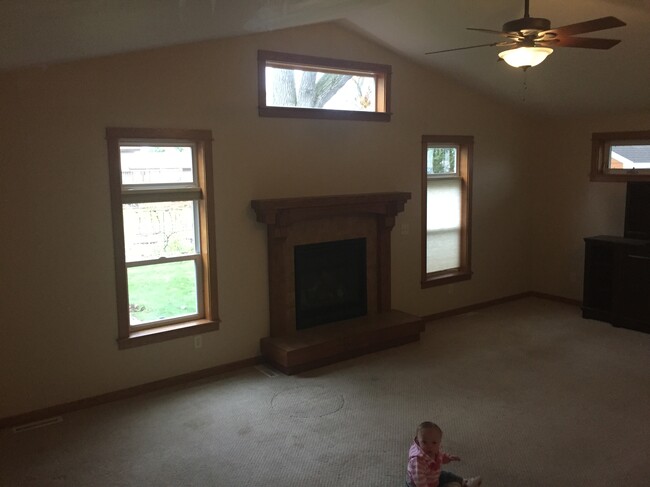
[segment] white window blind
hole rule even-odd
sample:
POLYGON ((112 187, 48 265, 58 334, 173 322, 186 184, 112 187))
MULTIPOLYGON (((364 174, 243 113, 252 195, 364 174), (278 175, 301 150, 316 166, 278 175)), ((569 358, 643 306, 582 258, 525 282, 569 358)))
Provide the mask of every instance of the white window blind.
POLYGON ((452 269, 460 267, 461 231, 461 201, 462 197, 461 178, 430 178, 427 182, 427 211, 426 272, 431 273, 443 270, 452 269))

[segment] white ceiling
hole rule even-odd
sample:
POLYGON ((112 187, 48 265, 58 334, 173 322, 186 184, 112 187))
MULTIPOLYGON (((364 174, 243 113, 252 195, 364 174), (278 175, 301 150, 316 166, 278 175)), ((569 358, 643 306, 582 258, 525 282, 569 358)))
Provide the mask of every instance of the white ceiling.
POLYGON ((465 84, 538 113, 558 115, 572 113, 624 113, 650 110, 650 0, 530 0, 530 16, 548 18, 555 27, 611 15, 625 21, 628 26, 584 35, 622 39, 621 43, 609 50, 559 48, 542 64, 524 72, 497 61, 498 48, 487 47, 426 56, 425 52, 499 41, 499 37, 464 29, 472 27, 500 30, 503 23, 523 16, 524 0, 0 0, 0 70, 10 69, 207 39, 226 37, 332 20, 338 20, 393 50, 465 84))

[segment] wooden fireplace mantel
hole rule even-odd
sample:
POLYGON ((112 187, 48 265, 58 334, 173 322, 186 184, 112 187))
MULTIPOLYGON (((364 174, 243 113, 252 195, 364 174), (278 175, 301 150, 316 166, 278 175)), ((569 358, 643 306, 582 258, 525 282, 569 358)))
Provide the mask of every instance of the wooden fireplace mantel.
POLYGON ((285 372, 292 373, 350 355, 357 351, 383 348, 418 339, 422 326, 420 318, 391 310, 391 248, 390 233, 395 224, 395 216, 403 210, 406 202, 412 195, 407 192, 376 193, 252 200, 251 204, 258 221, 267 225, 268 242, 270 336, 261 340, 262 352, 272 363, 285 372), (367 316, 357 320, 351 320, 342 332, 340 325, 320 325, 318 330, 296 330, 295 310, 294 247, 298 245, 348 239, 365 237, 367 254, 367 316), (380 333, 376 326, 388 326, 388 330, 380 333), (314 351, 326 350, 323 355, 314 351), (395 313, 400 313, 396 320, 395 313))
POLYGON ((382 215, 389 218, 388 222, 394 224, 394 216, 403 211, 406 201, 411 198, 411 194, 407 192, 388 192, 386 193, 375 193, 306 197, 254 200, 250 203, 257 216, 257 221, 271 225, 277 225, 286 226, 302 220, 354 213, 364 213, 382 215))

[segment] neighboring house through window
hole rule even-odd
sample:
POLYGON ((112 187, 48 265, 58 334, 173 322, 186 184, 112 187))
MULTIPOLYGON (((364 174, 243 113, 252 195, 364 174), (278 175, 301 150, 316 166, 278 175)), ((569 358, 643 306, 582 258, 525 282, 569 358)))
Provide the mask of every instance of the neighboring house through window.
POLYGON ((424 135, 422 139, 422 286, 425 287, 468 279, 471 277, 470 253, 471 213, 471 170, 473 146, 473 136, 440 136, 424 135))
POLYGON ((124 348, 218 329, 215 246, 212 185, 211 132, 198 130, 108 128, 107 132, 113 223, 118 321, 118 345, 124 348))
POLYGON ((635 131, 628 132, 594 133, 592 137, 592 156, 591 181, 650 181, 650 131, 635 131))

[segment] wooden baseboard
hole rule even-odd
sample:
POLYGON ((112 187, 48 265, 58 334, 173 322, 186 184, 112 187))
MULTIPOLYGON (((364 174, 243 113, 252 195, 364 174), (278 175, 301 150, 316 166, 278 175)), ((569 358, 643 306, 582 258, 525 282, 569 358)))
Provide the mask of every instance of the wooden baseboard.
POLYGON ((0 429, 25 424, 68 413, 78 410, 140 395, 172 386, 180 385, 220 374, 235 371, 250 366, 256 365, 264 362, 260 356, 246 359, 168 378, 120 390, 54 406, 0 419, 0 429))
POLYGON ((448 310, 428 315, 421 317, 425 321, 433 321, 444 318, 458 315, 484 308, 520 299, 532 296, 532 292, 525 292, 518 294, 478 303, 448 310))
MULTIPOLYGON (((264 362, 263 358, 258 356, 251 358, 160 380, 149 383, 96 396, 54 406, 0 419, 0 429, 37 421, 71 412, 77 410, 128 398, 172 386, 183 384, 224 373, 233 371, 264 362)), ((480 309, 528 297, 534 297, 580 306, 581 302, 576 300, 538 292, 529 291, 522 293, 475 304, 424 316, 421 319, 426 322, 457 315, 480 309)))
POLYGON ((504 303, 529 297, 535 297, 559 302, 570 305, 581 306, 581 301, 571 299, 559 296, 532 291, 530 291, 491 300, 478 303, 424 316, 422 318, 425 322, 433 321, 444 318, 458 315, 484 308, 504 303))
POLYGON ((559 302, 570 305, 578 306, 582 306, 582 301, 555 295, 544 293, 536 292, 532 291, 534 292, 530 292, 530 296, 553 301, 559 302))

